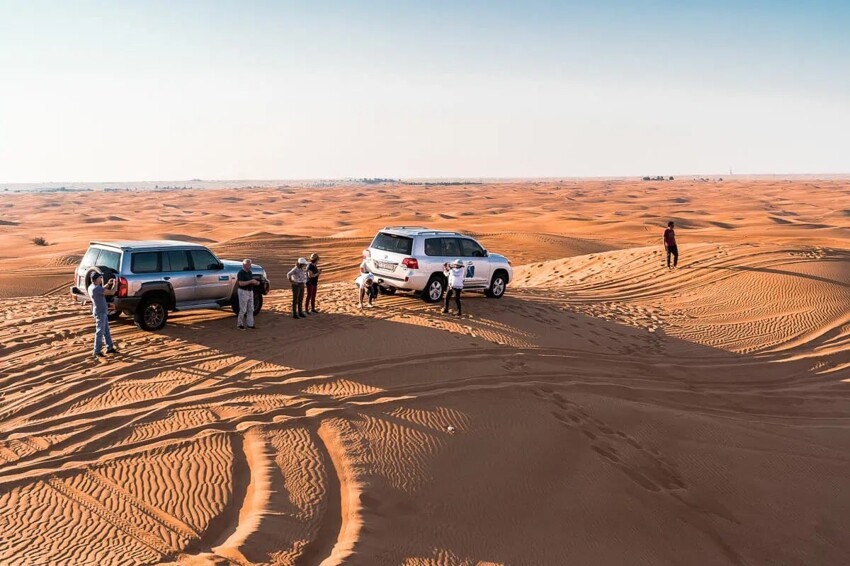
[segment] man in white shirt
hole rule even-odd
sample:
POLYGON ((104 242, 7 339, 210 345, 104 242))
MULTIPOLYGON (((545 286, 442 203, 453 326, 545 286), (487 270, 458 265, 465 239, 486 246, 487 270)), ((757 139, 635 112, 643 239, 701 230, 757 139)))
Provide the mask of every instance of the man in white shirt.
POLYGON ((463 263, 460 259, 457 259, 451 263, 444 264, 444 274, 448 281, 448 288, 445 297, 444 307, 441 313, 448 313, 450 299, 454 295, 457 311, 454 316, 462 316, 461 293, 463 289, 463 282, 465 273, 465 269, 463 263))

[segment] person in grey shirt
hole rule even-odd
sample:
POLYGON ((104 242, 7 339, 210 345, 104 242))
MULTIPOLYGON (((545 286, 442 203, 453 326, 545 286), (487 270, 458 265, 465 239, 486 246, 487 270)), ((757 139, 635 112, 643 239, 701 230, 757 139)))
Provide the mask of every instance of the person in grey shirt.
POLYGON ((88 295, 92 303, 92 313, 95 320, 96 327, 93 357, 96 360, 104 355, 101 350, 104 340, 107 347, 106 353, 111 354, 117 353, 112 340, 109 326, 108 313, 108 305, 106 297, 114 295, 116 291, 114 287, 116 279, 111 279, 105 287, 103 284, 103 277, 101 273, 95 273, 92 277, 90 286, 88 288, 88 295))

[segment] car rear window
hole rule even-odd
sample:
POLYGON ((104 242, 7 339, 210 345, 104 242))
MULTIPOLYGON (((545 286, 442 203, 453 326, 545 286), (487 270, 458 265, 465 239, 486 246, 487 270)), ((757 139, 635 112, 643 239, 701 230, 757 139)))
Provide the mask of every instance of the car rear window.
POLYGON ((81 266, 85 268, 91 267, 95 265, 99 254, 101 250, 95 247, 90 247, 84 256, 81 261, 81 266))
POLYGON ((191 271, 191 266, 189 262, 188 253, 184 250, 163 252, 162 263, 163 261, 163 271, 170 272, 191 271))
POLYGON ((101 252, 97 260, 97 266, 102 267, 107 267, 115 271, 118 271, 120 262, 121 254, 118 252, 104 249, 101 252))
POLYGON ((413 242, 412 238, 403 236, 379 232, 370 246, 375 249, 407 255, 411 255, 413 242))
POLYGON ((442 256, 442 238, 429 238, 424 240, 424 251, 427 256, 442 256))
POLYGON ((160 252, 137 252, 132 255, 132 262, 131 269, 133 273, 154 273, 160 271, 159 262, 160 252))

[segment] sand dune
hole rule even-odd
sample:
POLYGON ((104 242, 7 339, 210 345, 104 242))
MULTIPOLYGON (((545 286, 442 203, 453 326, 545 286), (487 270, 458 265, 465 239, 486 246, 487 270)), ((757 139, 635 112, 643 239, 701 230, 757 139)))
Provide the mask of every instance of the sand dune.
POLYGON ((850 218, 844 211, 850 188, 840 181, 788 183, 780 180, 744 183, 532 182, 470 188, 352 187, 282 190, 93 194, 69 217, 60 205, 75 194, 0 196, 19 224, 1 226, 0 328, 0 564, 394 564, 417 565, 512 564, 845 564, 850 548, 842 526, 850 507, 846 478, 850 470, 850 218), (152 234, 193 234, 224 258, 252 257, 268 269, 274 287, 252 333, 239 333, 229 311, 178 312, 160 333, 143 333, 126 320, 112 325, 122 356, 99 363, 90 362, 91 319, 65 296, 65 284, 89 239, 146 238, 152 234), (503 300, 466 296, 464 318, 445 317, 438 308, 406 295, 382 296, 373 310, 357 310, 351 284, 361 252, 378 226, 416 221, 417 214, 446 228, 475 233, 487 248, 512 258, 516 276, 503 300), (284 274, 297 257, 318 251, 326 268, 319 296, 320 315, 297 321, 290 317, 284 274), (682 220, 679 269, 666 270, 658 239, 667 214, 682 220), (120 213, 125 222, 86 223, 116 199, 133 200, 136 214, 120 213), (185 213, 178 229, 160 220, 176 206, 185 213), (46 248, 28 242, 36 233, 52 243, 46 248), (339 237, 342 210, 350 235, 339 237), (400 212, 388 218, 388 201, 400 212))

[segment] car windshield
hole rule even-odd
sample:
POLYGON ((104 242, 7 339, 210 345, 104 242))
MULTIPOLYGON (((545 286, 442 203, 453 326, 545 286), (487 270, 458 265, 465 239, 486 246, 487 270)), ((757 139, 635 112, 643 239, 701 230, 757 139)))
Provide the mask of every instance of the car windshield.
POLYGON ((411 238, 403 236, 379 232, 370 246, 375 249, 407 255, 411 254, 413 241, 411 238))

